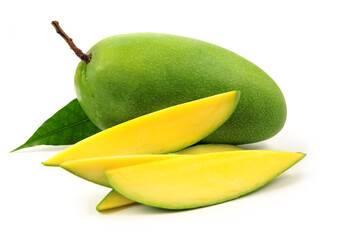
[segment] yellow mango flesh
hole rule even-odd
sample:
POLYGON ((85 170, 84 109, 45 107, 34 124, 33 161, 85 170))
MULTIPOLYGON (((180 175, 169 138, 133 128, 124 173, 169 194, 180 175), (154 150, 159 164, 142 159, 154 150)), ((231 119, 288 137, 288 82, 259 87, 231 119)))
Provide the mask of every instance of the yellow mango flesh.
POLYGON ((243 150, 243 149, 234 145, 224 144, 200 144, 198 145, 192 146, 182 150, 174 153, 176 154, 193 155, 209 153, 221 152, 230 151, 234 151, 243 150))
POLYGON ((112 189, 98 205, 97 204, 96 210, 99 211, 103 211, 107 210, 124 206, 129 205, 135 203, 135 202, 131 200, 126 198, 115 191, 113 190, 112 189))
POLYGON ((64 162, 59 166, 77 176, 94 183, 108 187, 111 187, 104 175, 105 171, 112 169, 124 167, 157 161, 166 160, 172 158, 182 157, 182 154, 186 154, 190 155, 197 154, 202 154, 216 152, 227 151, 242 150, 242 149, 232 145, 222 144, 204 144, 200 145, 197 145, 184 149, 173 154, 149 155, 134 155, 114 156, 97 158, 83 159, 64 162))
POLYGON ((111 187, 103 173, 108 170, 118 168, 130 166, 152 162, 157 161, 166 160, 172 158, 176 158, 183 157, 183 155, 165 154, 161 155, 141 155, 117 156, 97 158, 86 159, 70 161, 65 162, 59 165, 62 168, 74 174, 75 175, 97 184, 109 187, 111 187))
POLYGON ((298 153, 266 150, 246 150, 242 151, 236 151, 215 153, 191 156, 185 156, 181 158, 166 160, 133 166, 110 170, 105 173, 110 184, 114 189, 125 197, 137 202, 152 206, 169 209, 186 209, 212 205, 236 198, 251 192, 263 186, 295 164, 306 155, 302 153, 298 153))
POLYGON ((145 115, 123 123, 105 130, 83 140, 56 155, 43 163, 44 165, 55 166, 67 161, 80 159, 101 157, 117 155, 154 154, 173 152, 186 147, 192 145, 207 136, 223 124, 230 116, 235 108, 239 98, 239 92, 234 91, 226 93, 220 94, 190 102, 178 105, 145 115))
MULTIPOLYGON (((97 158, 85 159, 69 161, 60 164, 61 167, 77 176, 94 183, 102 185, 107 187, 111 187, 103 173, 106 171, 112 169, 146 163, 155 161, 159 161, 183 156, 177 154, 190 154, 188 155, 227 151, 242 150, 242 149, 233 145, 225 144, 203 144, 201 145, 197 145, 184 149, 173 154, 151 155, 141 155, 121 156, 117 156, 97 158)), ((128 205, 134 202, 124 197, 112 189, 96 207, 97 211, 102 211, 127 205, 128 205)))

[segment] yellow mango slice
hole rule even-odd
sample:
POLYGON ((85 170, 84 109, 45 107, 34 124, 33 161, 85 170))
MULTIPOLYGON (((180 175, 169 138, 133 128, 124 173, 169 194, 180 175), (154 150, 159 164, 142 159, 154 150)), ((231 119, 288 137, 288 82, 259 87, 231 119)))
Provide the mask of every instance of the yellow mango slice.
POLYGON ((190 102, 174 106, 136 118, 105 130, 87 138, 77 143, 46 161, 43 165, 56 166, 67 161, 88 158, 93 158, 117 155, 153 154, 173 152, 186 147, 192 145, 205 137, 222 125, 230 116, 236 107, 240 94, 236 91, 220 94, 190 102))
POLYGON ((94 183, 108 187, 111 187, 103 173, 108 170, 118 168, 130 166, 162 160, 166 160, 172 158, 176 158, 183 157, 183 155, 173 154, 163 154, 159 155, 135 155, 117 156, 96 158, 76 160, 72 161, 68 161, 61 164, 59 166, 77 176, 94 183))
POLYGON ((111 209, 129 205, 135 203, 135 202, 129 199, 128 199, 121 195, 117 192, 113 190, 112 189, 96 207, 96 210, 101 212, 102 211, 109 210, 111 209))
MULTIPOLYGON (((60 164, 61 167, 77 176, 94 183, 108 187, 111 187, 104 175, 105 171, 112 169, 129 166, 168 159, 172 158, 181 157, 183 153, 193 154, 197 154, 227 151, 242 150, 242 149, 233 145, 225 144, 204 144, 200 145, 196 145, 179 151, 174 154, 150 155, 113 156, 111 157, 94 158, 69 161, 60 164)), ((126 198, 112 190, 104 198, 97 206, 96 209, 100 211, 111 209, 131 204, 133 201, 126 198)))
POLYGON ((189 156, 127 167, 109 170, 105 174, 112 188, 128 199, 151 206, 168 209, 187 209, 201 207, 216 204, 240 197, 253 191, 263 186, 302 159, 306 154, 299 153, 265 150, 246 150, 242 151, 235 151, 189 156))
POLYGON ((226 144, 200 144, 198 145, 192 146, 185 149, 183 149, 177 152, 175 152, 175 154, 194 155, 201 154, 217 152, 234 151, 243 150, 243 149, 234 145, 226 144))
POLYGON ((242 149, 233 145, 225 144, 203 144, 201 145, 197 145, 184 149, 173 154, 147 155, 131 155, 115 156, 96 158, 83 159, 63 162, 59 166, 73 174, 84 179, 103 186, 111 187, 104 175, 105 171, 112 169, 124 167, 146 163, 164 160, 172 158, 182 157, 184 155, 203 154, 207 153, 227 151, 242 150, 242 149))

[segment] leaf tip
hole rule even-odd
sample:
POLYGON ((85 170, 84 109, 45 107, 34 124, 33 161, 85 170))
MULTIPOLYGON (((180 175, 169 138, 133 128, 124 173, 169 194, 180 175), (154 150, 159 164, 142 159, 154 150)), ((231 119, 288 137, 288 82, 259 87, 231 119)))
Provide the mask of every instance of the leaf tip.
POLYGON ((20 146, 10 151, 9 153, 12 153, 23 148, 23 146, 20 146))

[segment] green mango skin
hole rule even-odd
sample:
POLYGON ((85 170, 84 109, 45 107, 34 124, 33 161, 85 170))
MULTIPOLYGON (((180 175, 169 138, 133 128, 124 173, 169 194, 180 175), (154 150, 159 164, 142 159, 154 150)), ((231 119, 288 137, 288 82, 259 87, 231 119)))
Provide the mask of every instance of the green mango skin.
POLYGON ((286 119, 286 104, 283 94, 275 82, 262 70, 251 62, 232 52, 220 47, 203 41, 174 35, 154 33, 136 33, 113 36, 102 40, 92 47, 88 52, 92 54, 92 60, 87 64, 81 61, 77 68, 75 76, 75 87, 78 99, 83 109, 93 123, 101 129, 105 129, 115 125, 151 112, 182 103, 217 94, 234 90, 241 90, 241 98, 235 111, 230 119, 222 126, 201 142, 208 143, 244 144, 261 141, 272 137, 282 129, 286 119))

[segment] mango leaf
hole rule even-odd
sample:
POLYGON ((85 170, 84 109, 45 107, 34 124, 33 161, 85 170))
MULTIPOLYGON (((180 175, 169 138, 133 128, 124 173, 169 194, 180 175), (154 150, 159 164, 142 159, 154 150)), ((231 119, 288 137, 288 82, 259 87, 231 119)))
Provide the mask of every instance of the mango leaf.
POLYGON ((93 124, 89 119, 82 109, 77 99, 75 99, 70 102, 64 107, 55 113, 52 117, 45 121, 25 143, 17 148, 11 151, 12 152, 25 148, 40 145, 66 145, 73 144, 100 131, 100 129, 93 124))

